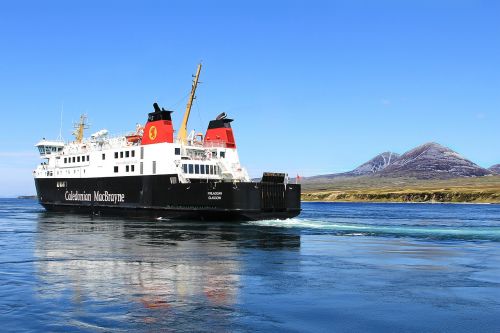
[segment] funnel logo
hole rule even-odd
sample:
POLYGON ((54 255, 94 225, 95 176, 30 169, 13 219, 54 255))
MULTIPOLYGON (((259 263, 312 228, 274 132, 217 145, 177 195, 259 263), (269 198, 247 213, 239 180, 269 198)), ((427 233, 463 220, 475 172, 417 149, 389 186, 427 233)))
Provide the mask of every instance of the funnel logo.
POLYGON ((157 128, 155 126, 151 126, 149 130, 149 137, 153 142, 156 139, 157 135, 157 128))

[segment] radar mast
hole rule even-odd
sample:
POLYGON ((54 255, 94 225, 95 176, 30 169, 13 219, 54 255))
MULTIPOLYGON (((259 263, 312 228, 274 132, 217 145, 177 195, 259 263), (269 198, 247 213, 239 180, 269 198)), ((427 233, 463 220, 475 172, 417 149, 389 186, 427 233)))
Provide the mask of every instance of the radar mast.
POLYGON ((75 136, 75 140, 77 143, 81 143, 83 139, 84 135, 84 130, 89 128, 87 122, 86 124, 87 116, 86 114, 82 114, 80 117, 80 118, 79 122, 74 124, 75 132, 74 130, 72 134, 75 136))

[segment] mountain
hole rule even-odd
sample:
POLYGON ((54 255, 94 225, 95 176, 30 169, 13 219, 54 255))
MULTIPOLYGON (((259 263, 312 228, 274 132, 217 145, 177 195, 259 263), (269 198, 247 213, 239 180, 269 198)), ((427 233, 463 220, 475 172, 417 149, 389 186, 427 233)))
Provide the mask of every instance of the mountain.
POLYGON ((499 174, 500 176, 500 164, 496 164, 496 165, 491 166, 488 170, 493 173, 495 174, 499 174))
POLYGON ((412 177, 420 179, 444 179, 462 177, 484 176, 490 174, 490 171, 479 166, 450 149, 437 143, 431 142, 415 148, 407 152, 402 155, 388 166, 377 174, 384 177, 412 177))
POLYGON ((379 154, 367 162, 362 164, 355 169, 347 172, 337 173, 307 177, 302 178, 302 182, 312 182, 319 183, 327 181, 336 178, 347 178, 354 177, 371 175, 376 173, 382 170, 399 158, 399 154, 388 151, 383 153, 379 154))
POLYGON ((344 175, 356 176, 373 174, 383 170, 390 165, 400 157, 400 155, 396 153, 390 152, 385 152, 376 156, 367 162, 359 166, 355 169, 349 172, 344 173, 344 175))
POLYGON ((344 178, 362 176, 375 174, 377 172, 384 169, 400 156, 399 154, 391 152, 385 152, 376 156, 370 160, 362 164, 353 170, 348 172, 332 174, 328 174, 306 177, 302 178, 304 182, 322 182, 330 180, 336 178, 344 178))
POLYGON ((485 169, 479 166, 452 150, 437 143, 430 142, 410 150, 402 155, 391 152, 385 152, 378 155, 351 171, 342 173, 320 175, 302 178, 302 183, 327 183, 335 179, 343 178, 366 177, 379 177, 396 178, 401 177, 423 179, 447 179, 454 178, 483 176, 495 173, 500 174, 500 164, 493 166, 489 169, 485 169))

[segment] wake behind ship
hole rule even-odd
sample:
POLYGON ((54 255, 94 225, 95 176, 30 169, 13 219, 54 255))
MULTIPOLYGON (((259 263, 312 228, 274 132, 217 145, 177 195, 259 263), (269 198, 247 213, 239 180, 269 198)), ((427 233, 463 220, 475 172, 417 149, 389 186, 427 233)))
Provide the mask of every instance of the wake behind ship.
POLYGON ((85 116, 82 116, 76 128, 74 142, 69 142, 42 140, 36 145, 43 161, 33 173, 39 202, 48 210, 152 217, 239 220, 251 220, 294 217, 300 213, 300 184, 289 184, 286 173, 264 173, 260 182, 252 182, 240 163, 230 119, 224 113, 210 121, 205 134, 192 132, 187 135, 187 125, 201 69, 200 64, 193 82, 190 96, 181 126, 175 140, 171 116, 172 111, 165 110, 154 103, 154 112, 149 113, 145 126, 137 125, 135 132, 125 136, 109 137, 106 129, 97 132, 84 139, 85 116))

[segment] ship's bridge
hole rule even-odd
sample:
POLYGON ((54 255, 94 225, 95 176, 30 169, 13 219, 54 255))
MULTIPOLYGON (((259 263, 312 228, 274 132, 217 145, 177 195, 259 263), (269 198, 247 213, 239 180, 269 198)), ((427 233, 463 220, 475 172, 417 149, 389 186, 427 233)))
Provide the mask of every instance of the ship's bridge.
POLYGON ((56 140, 49 140, 43 139, 34 146, 37 147, 42 158, 43 157, 48 157, 48 155, 57 153, 62 151, 64 147, 64 142, 56 140))

